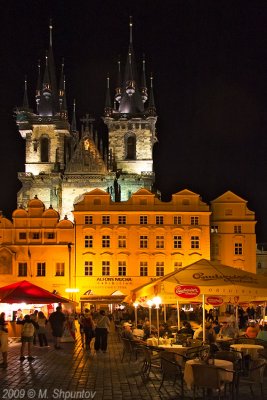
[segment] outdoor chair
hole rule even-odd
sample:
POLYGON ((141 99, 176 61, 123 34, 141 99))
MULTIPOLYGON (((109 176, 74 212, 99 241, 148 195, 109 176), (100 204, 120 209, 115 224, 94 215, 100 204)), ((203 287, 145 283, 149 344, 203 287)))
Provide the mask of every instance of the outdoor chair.
POLYGON ((153 369, 157 371, 158 372, 160 372, 161 366, 159 354, 159 352, 154 351, 149 347, 145 345, 141 344, 140 344, 138 348, 141 353, 143 358, 140 372, 143 379, 148 379, 151 371, 153 369))
POLYGON ((165 351, 160 353, 161 366, 162 378, 159 388, 160 391, 165 380, 169 381, 172 380, 173 382, 173 386, 179 379, 180 393, 180 398, 184 399, 184 384, 182 367, 177 363, 176 358, 176 354, 172 352, 165 351))
POLYGON ((138 343, 132 340, 130 340, 126 338, 121 337, 123 348, 121 361, 123 361, 128 355, 128 362, 130 362, 131 361, 134 356, 136 361, 137 360, 138 354, 140 351, 138 343))
POLYGON ((238 338, 236 341, 237 344, 256 344, 256 339, 249 338, 245 337, 240 337, 242 338, 238 338))
POLYGON ((216 343, 218 346, 220 350, 228 350, 228 352, 231 348, 230 346, 235 343, 235 340, 233 339, 228 339, 230 340, 225 340, 220 342, 216 342, 216 343))
POLYGON ((265 359, 257 358, 259 359, 251 360, 251 361, 248 372, 248 376, 240 376, 237 387, 237 400, 239 397, 239 392, 240 386, 242 389, 242 386, 249 385, 251 393, 251 394, 255 399, 255 395, 253 390, 253 386, 260 386, 261 398, 264 399, 263 383, 264 379, 264 371, 266 367, 267 363, 265 359))
POLYGON ((258 350, 258 353, 260 357, 266 360, 267 360, 267 348, 262 349, 258 350))
POLYGON ((187 359, 191 359, 198 358, 203 359, 208 357, 209 353, 209 349, 210 349, 209 345, 200 345, 202 346, 198 346, 192 347, 190 348, 186 351, 185 356, 187 359))
POLYGON ((191 347, 197 347, 202 345, 202 340, 196 339, 189 339, 188 341, 188 345, 191 347))
POLYGON ((236 371, 241 369, 242 353, 237 351, 233 351, 222 350, 215 352, 215 359, 218 359, 230 361, 232 362, 236 371))
MULTIPOLYGON (((221 372, 223 371, 232 373, 234 376, 234 371, 228 370, 224 368, 217 367, 213 365, 203 364, 192 364, 193 374, 193 379, 194 383, 193 390, 193 399, 195 400, 196 396, 196 389, 202 389, 204 399, 206 398, 206 394, 210 394, 210 392, 215 391, 218 393, 218 399, 220 400, 222 395, 226 390, 226 386, 225 382, 221 378, 221 372)), ((233 397, 233 390, 231 385, 231 397, 233 397)))

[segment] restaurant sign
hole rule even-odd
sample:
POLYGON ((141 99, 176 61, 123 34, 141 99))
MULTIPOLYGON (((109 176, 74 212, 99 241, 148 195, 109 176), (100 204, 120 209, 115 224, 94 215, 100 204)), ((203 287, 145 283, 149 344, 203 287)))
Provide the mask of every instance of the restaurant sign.
POLYGON ((179 297, 186 298, 192 298, 197 297, 200 293, 200 289, 198 286, 190 285, 177 285, 174 290, 175 294, 179 297))
POLYGON ((222 297, 218 296, 210 296, 206 298, 207 302, 207 303, 213 306, 218 306, 222 305, 224 301, 222 297))

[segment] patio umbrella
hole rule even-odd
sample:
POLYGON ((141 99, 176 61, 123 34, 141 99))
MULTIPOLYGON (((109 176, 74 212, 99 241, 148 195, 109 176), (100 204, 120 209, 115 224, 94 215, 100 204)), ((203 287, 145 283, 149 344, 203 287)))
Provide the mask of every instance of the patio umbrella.
POLYGON ((242 301, 267 300, 267 278, 260 275, 254 274, 243 270, 220 264, 219 262, 202 259, 198 261, 168 274, 154 281, 135 289, 132 294, 138 302, 138 298, 144 298, 148 299, 154 296, 160 296, 163 304, 177 304, 178 309, 178 300, 184 303, 194 301, 201 301, 203 305, 203 323, 204 321, 204 313, 205 301, 212 297, 213 301, 217 299, 222 298, 224 302, 237 304, 242 301))
POLYGON ((10 304, 15 303, 38 304, 63 303, 67 303, 71 302, 71 301, 63 297, 54 294, 44 289, 25 280, 23 280, 0 288, 0 303, 8 303, 10 304))

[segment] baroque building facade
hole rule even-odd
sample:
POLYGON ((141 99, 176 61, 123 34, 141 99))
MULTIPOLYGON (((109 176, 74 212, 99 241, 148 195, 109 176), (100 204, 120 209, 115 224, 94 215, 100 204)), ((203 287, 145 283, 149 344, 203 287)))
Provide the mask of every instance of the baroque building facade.
POLYGON ((162 202, 154 187, 153 146, 157 140, 156 129, 157 116, 154 99, 152 76, 148 88, 146 82, 145 60, 142 60, 141 76, 137 76, 132 37, 132 22, 130 21, 130 34, 129 47, 123 75, 118 61, 118 75, 114 101, 111 101, 110 78, 107 78, 106 97, 103 120, 108 129, 108 147, 104 145, 102 140, 93 130, 93 119, 86 115, 80 133, 77 129, 75 103, 71 123, 68 118, 64 73, 64 65, 62 64, 60 81, 57 85, 52 46, 52 25, 50 24, 50 42, 43 75, 39 63, 36 93, 36 112, 32 111, 29 106, 26 81, 23 106, 16 110, 16 120, 20 134, 26 141, 25 171, 18 174, 22 186, 17 196, 18 207, 13 213, 11 221, 0 215, 0 269, 2 285, 25 279, 64 296, 66 288, 80 289, 75 299, 87 303, 94 297, 110 302, 114 299, 122 299, 138 286, 204 258, 217 260, 224 264, 254 272, 256 265, 256 255, 255 214, 247 208, 246 201, 229 191, 208 204, 203 202, 198 194, 186 189, 172 195, 171 202, 162 202))

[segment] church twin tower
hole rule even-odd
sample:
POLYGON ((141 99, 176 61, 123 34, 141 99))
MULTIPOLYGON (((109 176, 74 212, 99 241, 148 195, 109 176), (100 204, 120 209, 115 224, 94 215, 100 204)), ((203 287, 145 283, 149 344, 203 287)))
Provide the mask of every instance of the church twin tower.
POLYGON ((25 171, 18 174, 22 187, 17 196, 18 206, 26 208, 28 201, 36 195, 42 200, 47 208, 51 206, 59 211, 62 218, 65 214, 72 219, 73 204, 77 202, 83 194, 97 188, 108 191, 115 202, 128 200, 134 192, 141 188, 152 190, 154 180, 153 163, 153 145, 157 141, 155 126, 157 119, 153 93, 152 76, 148 90, 146 81, 145 60, 142 60, 141 76, 138 76, 133 47, 132 34, 133 28, 131 18, 129 27, 130 33, 129 47, 123 75, 121 69, 121 64, 118 60, 118 76, 116 85, 114 103, 111 99, 109 76, 107 80, 106 99, 103 119, 108 128, 108 149, 104 146, 102 140, 93 129, 93 119, 88 115, 82 120, 83 124, 80 134, 76 126, 76 118, 75 101, 73 107, 72 123, 68 122, 64 69, 64 62, 62 62, 60 79, 57 83, 52 44, 52 24, 49 25, 50 37, 48 51, 45 58, 45 67, 42 76, 40 62, 38 66, 38 76, 35 99, 36 103, 36 113, 29 106, 26 80, 23 106, 16 110, 16 121, 21 135, 26 141, 26 152, 25 171))

